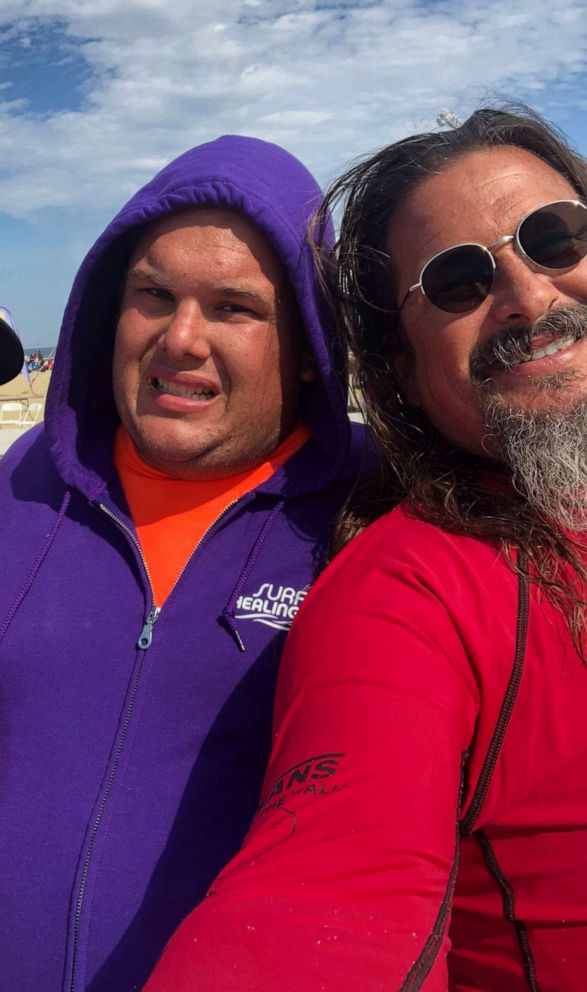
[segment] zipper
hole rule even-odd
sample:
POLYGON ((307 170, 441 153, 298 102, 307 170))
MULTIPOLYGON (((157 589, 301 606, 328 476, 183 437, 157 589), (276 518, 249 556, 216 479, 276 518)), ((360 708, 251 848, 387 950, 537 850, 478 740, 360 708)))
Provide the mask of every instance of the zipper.
MULTIPOLYGON (((90 865, 97 835, 107 802, 115 779, 126 738, 142 673, 143 662, 142 659, 134 678, 119 741, 109 775, 92 828, 84 862, 77 896, 73 927, 72 958, 70 992, 75 992, 77 959, 78 953, 82 911, 90 865)), ((146 618, 136 646, 145 649, 150 646, 152 639, 152 628, 160 613, 160 608, 154 605, 154 593, 152 581, 144 555, 138 541, 130 528, 103 504, 97 506, 128 536, 137 549, 143 564, 151 593, 152 606, 146 618), (144 638, 145 644, 141 644, 144 638)))
POLYGON ((204 532, 194 547, 191 553, 181 569, 170 591, 169 596, 174 591, 188 566, 206 538, 219 521, 224 517, 227 512, 231 509, 246 496, 251 495, 247 493, 243 496, 239 497, 228 504, 212 522, 204 532))
POLYGON ((149 613, 146 619, 144 625, 137 641, 137 649, 146 650, 151 646, 152 640, 152 635, 153 627, 161 611, 161 608, 154 606, 149 613))
MULTIPOLYGON (((143 661, 142 659, 134 679, 119 741, 111 769, 93 825, 83 866, 76 903, 73 925, 72 958, 70 992, 75 992, 76 970, 83 905, 90 865, 97 835, 107 802, 115 779, 126 738, 142 674, 143 661)), ((131 529, 104 504, 98 503, 98 508, 103 512, 126 534, 138 551, 148 582, 151 595, 151 607, 146 617, 137 641, 137 647, 145 652, 152 644, 153 627, 161 612, 161 607, 156 606, 152 579, 140 544, 131 529)), ((175 588, 188 565, 206 537, 215 525, 240 500, 236 499, 229 504, 224 509, 201 536, 181 570, 171 590, 175 588)))
POLYGON ((85 858, 77 897, 73 928, 72 960, 70 992, 75 992, 76 967, 79 944, 82 911, 90 865, 97 835, 106 805, 113 785, 124 746, 142 674, 143 660, 141 662, 134 679, 121 733, 111 769, 94 822, 85 858))
MULTIPOLYGON (((150 589, 152 606, 144 620, 143 626, 137 640, 137 647, 142 650, 146 650, 152 645, 153 627, 161 612, 161 607, 156 606, 153 584, 146 560, 139 542, 131 529, 104 504, 99 502, 98 507, 128 536, 137 550, 143 565, 150 589)), ((168 595, 174 591, 189 564, 212 529, 243 497, 241 496, 228 504, 212 522, 201 536, 180 571, 168 595)))
POLYGON ((130 539, 137 550, 143 565, 149 586, 151 597, 151 608, 144 619, 143 626, 137 640, 136 646, 140 649, 145 650, 149 648, 152 642, 152 635, 153 627, 162 609, 155 604, 155 597, 153 583, 145 557, 140 544, 132 530, 103 503, 98 503, 98 508, 108 516, 127 536, 130 539))

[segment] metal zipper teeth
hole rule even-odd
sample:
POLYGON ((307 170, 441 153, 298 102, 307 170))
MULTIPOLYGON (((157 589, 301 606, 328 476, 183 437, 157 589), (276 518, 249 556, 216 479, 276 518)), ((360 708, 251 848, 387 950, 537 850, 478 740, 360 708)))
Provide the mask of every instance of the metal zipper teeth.
MULTIPOLYGON (((70 992, 75 992, 76 968, 82 910, 90 864, 97 834, 116 774, 126 737, 142 672, 142 661, 135 676, 125 716, 121 734, 111 770, 93 826, 83 867, 76 904, 73 929, 72 970, 71 975, 70 992)), ((139 543, 128 526, 114 514, 103 504, 98 504, 99 508, 122 529, 131 540, 138 551, 144 567, 150 590, 154 610, 154 591, 152 581, 146 561, 139 543)))
MULTIPOLYGON (((157 607, 155 603, 155 597, 153 585, 150 573, 140 544, 130 528, 103 504, 98 504, 99 508, 117 524, 129 537, 138 551, 146 573, 151 593, 152 604, 152 608, 161 611, 161 607, 157 607)), ((182 567, 168 595, 173 592, 191 561, 210 532, 229 510, 235 506, 244 497, 242 496, 230 502, 212 522, 201 536, 188 558, 182 567)))
POLYGON ((101 821, 114 781, 124 746, 137 693, 142 673, 143 662, 141 661, 134 680, 121 734, 111 770, 94 823, 82 872, 76 905, 73 932, 72 967, 70 988, 71 992, 75 992, 76 967, 82 911, 86 885, 95 842, 101 821))
POLYGON ((123 530, 130 539, 138 552, 145 570, 151 594, 152 608, 158 609, 155 603, 155 595, 152 580, 147 563, 140 544, 130 528, 106 506, 102 503, 98 504, 99 509, 107 515, 119 528, 123 530))
POLYGON ((232 501, 222 511, 212 522, 201 536, 192 551, 190 555, 182 567, 170 591, 169 596, 173 592, 191 561, 210 532, 229 510, 235 506, 244 497, 242 496, 232 501))
MULTIPOLYGON (((116 774, 124 745, 142 673, 143 662, 141 662, 134 680, 119 742, 112 767, 93 826, 82 872, 76 905, 73 928, 72 966, 70 992, 75 992, 76 962, 78 949, 82 910, 89 869, 97 834, 116 774)), ((158 612, 153 621, 154 623, 162 609, 155 606, 155 598, 151 576, 141 546, 130 528, 102 503, 97 506, 127 534, 138 551, 145 570, 151 593, 152 607, 148 617, 157 609, 158 612)), ((228 504, 206 530, 197 543, 181 570, 171 590, 175 588, 185 570, 206 537, 219 520, 238 502, 241 497, 228 504)))

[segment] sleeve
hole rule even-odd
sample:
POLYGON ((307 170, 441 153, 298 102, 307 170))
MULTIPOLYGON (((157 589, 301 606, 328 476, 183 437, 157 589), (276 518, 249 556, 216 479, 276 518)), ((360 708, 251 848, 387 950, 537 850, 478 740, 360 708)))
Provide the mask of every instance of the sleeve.
POLYGON ((351 566, 323 575, 294 624, 283 658, 276 701, 273 748, 260 805, 243 847, 215 881, 206 899, 183 923, 169 943, 144 992, 402 992, 447 990, 448 929, 458 853, 458 819, 464 756, 472 738, 478 706, 478 690, 462 639, 443 598, 418 576, 391 566, 375 566, 363 556, 351 566))

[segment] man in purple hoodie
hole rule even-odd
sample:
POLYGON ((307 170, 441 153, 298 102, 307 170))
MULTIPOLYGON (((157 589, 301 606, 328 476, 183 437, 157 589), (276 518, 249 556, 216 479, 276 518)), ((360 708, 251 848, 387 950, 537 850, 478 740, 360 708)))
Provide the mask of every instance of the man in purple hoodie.
POLYGON ((352 440, 328 313, 321 295, 308 229, 322 194, 307 171, 284 150, 253 138, 227 137, 191 150, 164 169, 119 212, 82 264, 66 308, 44 423, 13 446, 0 465, 0 537, 4 579, 0 588, 0 805, 0 991, 10 992, 129 992, 142 986, 170 935, 238 847, 254 811, 269 746, 273 689, 284 635, 320 566, 333 516, 352 485, 360 457, 361 437, 352 440))

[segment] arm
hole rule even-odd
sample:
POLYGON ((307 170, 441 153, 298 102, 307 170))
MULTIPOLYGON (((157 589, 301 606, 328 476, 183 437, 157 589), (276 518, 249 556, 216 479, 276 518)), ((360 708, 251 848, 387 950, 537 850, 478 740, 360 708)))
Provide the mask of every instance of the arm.
POLYGON ((417 576, 384 560, 380 567, 359 552, 344 569, 336 566, 316 586, 292 631, 283 660, 275 712, 275 742, 261 804, 243 848, 216 880, 207 899, 186 919, 169 944, 145 992, 300 992, 370 992, 421 989, 431 992, 446 990, 447 930, 456 863, 458 809, 463 755, 472 737, 478 703, 476 687, 461 640, 444 601, 417 576))

